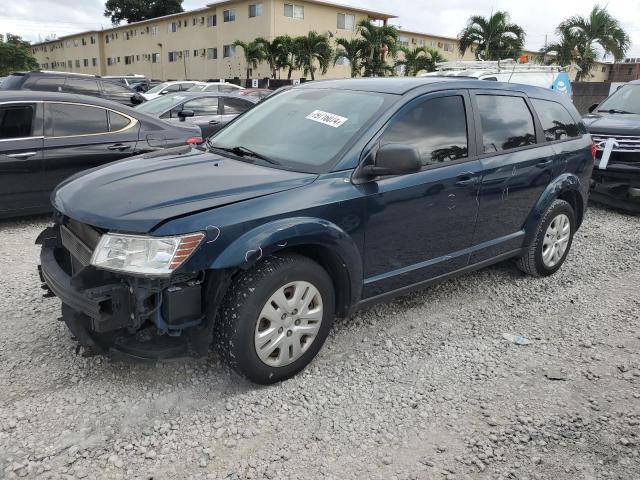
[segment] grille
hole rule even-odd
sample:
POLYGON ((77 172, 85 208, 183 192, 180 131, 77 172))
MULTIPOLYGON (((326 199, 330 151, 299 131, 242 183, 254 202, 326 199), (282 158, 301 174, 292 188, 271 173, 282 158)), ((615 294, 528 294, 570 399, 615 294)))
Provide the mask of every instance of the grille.
POLYGON ((60 229, 62 244, 69 252, 71 256, 83 266, 89 266, 91 258, 93 252, 84 242, 65 226, 61 226, 60 229))
POLYGON ((606 142, 609 138, 613 138, 618 144, 614 145, 613 152, 623 152, 640 153, 640 136, 607 135, 607 134, 592 133, 592 138, 598 150, 604 151, 606 142))

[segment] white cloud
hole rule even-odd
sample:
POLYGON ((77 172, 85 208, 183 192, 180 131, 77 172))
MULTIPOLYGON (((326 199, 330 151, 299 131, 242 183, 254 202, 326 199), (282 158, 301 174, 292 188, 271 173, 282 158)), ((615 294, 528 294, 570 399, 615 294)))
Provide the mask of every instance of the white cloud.
MULTIPOLYGON (((391 22, 406 29, 455 37, 464 26, 467 18, 474 14, 489 16, 493 10, 506 10, 510 12, 512 20, 523 27, 527 33, 526 48, 537 50, 544 45, 545 35, 552 42, 556 25, 567 17, 578 14, 587 16, 593 5, 582 0, 537 0, 533 1, 493 0, 489 2, 481 0, 397 0, 392 3, 387 0, 334 0, 397 14, 399 18, 391 22)), ((33 42, 53 33, 59 36, 75 32, 109 26, 109 20, 103 16, 104 0, 27 0, 13 1, 5 0, 0 5, 0 31, 18 34, 33 42)), ((619 20, 632 38, 631 56, 640 56, 640 5, 639 0, 609 0, 606 7, 619 20)), ((208 2, 204 0, 185 0, 184 9, 200 8, 208 2)))

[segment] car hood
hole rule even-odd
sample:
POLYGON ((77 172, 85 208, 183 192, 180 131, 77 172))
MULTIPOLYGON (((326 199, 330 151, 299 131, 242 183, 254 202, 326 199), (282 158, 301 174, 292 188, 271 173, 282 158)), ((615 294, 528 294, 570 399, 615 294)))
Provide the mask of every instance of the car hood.
POLYGON ((59 185, 52 195, 52 202, 56 210, 73 219, 101 228, 133 233, 144 233, 152 231, 158 224, 169 219, 303 186, 313 182, 317 175, 270 168, 232 159, 186 146, 131 158, 78 174, 59 185))
POLYGON ((634 114, 618 114, 596 113, 585 116, 583 120, 590 133, 595 133, 615 135, 640 135, 640 115, 634 114))

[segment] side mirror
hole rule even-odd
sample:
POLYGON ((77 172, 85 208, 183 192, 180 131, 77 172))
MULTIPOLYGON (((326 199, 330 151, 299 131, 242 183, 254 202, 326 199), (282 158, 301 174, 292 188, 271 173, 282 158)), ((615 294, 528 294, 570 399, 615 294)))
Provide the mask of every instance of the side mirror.
POLYGON ((417 172, 422 168, 422 161, 419 153, 417 149, 411 146, 402 144, 386 144, 377 151, 372 164, 362 167, 362 173, 370 177, 393 175, 399 175, 417 172))
POLYGON ((589 107, 588 111, 589 113, 593 113, 596 110, 599 105, 600 104, 593 104, 589 107))
POLYGON ((189 117, 193 117, 194 115, 194 111, 192 110, 183 110, 178 113, 178 117, 180 118, 180 121, 184 121, 189 117))
POLYGON ((159 92, 159 95, 165 95, 169 93, 169 91, 167 90, 163 90, 159 92))
POLYGON ((131 96, 131 102, 133 105, 137 105, 142 104, 145 100, 145 99, 140 93, 136 93, 131 96))

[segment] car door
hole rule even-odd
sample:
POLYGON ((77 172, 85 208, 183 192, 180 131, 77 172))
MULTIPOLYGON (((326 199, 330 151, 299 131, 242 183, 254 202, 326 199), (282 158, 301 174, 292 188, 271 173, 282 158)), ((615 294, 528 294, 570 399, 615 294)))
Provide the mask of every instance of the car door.
POLYGON ((477 213, 477 193, 481 165, 475 156, 475 142, 472 112, 468 93, 464 89, 430 94, 414 100, 395 115, 376 142, 376 148, 390 143, 414 146, 423 158, 423 168, 417 173, 391 177, 381 177, 374 181, 360 185, 366 200, 368 219, 365 235, 364 282, 364 298, 373 297, 452 272, 467 266, 477 213))
POLYGON ((48 205, 48 195, 43 186, 44 178, 42 159, 43 130, 42 117, 42 104, 37 102, 0 103, 0 217, 10 212, 39 208, 48 205))
POLYGON ((478 223, 473 243, 478 246, 472 255, 471 262, 475 263, 501 255, 508 255, 521 247, 524 237, 524 225, 538 199, 553 177, 557 167, 556 154, 552 146, 544 143, 538 120, 534 114, 530 101, 525 95, 517 92, 472 90, 471 96, 476 114, 477 140, 483 172, 479 200, 478 223))
POLYGON ((50 191, 59 183, 77 172, 99 166, 134 154, 138 138, 139 125, 137 120, 123 113, 102 107, 85 104, 56 102, 45 102, 44 167, 46 178, 46 186, 50 191))
POLYGON ((223 105, 222 113, 220 119, 220 124, 215 127, 214 132, 222 129, 228 123, 234 119, 239 115, 252 108, 255 104, 248 100, 234 96, 225 96, 221 97, 223 105))
POLYGON ((189 110, 193 112, 193 117, 187 117, 182 123, 192 124, 200 127, 203 137, 208 137, 218 129, 221 122, 221 117, 220 113, 221 105, 218 97, 202 97, 187 101, 182 106, 182 110, 189 110))

